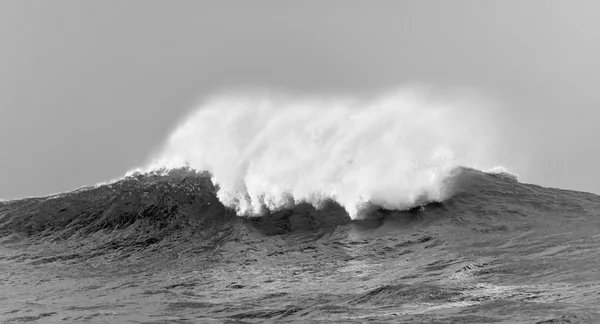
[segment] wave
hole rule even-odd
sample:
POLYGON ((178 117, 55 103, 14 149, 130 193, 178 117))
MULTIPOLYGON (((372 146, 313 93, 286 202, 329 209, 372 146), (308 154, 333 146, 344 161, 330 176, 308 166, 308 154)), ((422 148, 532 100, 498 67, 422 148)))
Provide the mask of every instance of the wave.
POLYGON ((373 205, 392 210, 408 209, 427 202, 442 201, 453 194, 448 181, 459 166, 476 168, 489 167, 494 140, 492 114, 482 105, 454 96, 437 94, 423 89, 403 89, 374 98, 364 99, 349 97, 303 97, 279 94, 252 93, 219 95, 207 100, 183 121, 170 136, 163 147, 147 165, 139 170, 143 172, 160 169, 166 170, 187 166, 196 170, 209 171, 218 190, 218 198, 226 206, 235 209, 238 215, 253 216, 283 209, 301 203, 308 203, 318 208, 331 199, 342 206, 352 218, 360 218, 364 210, 373 205))
POLYGON ((444 221, 446 225, 485 231, 491 231, 507 226, 509 222, 538 219, 547 220, 548 215, 580 215, 584 210, 582 204, 598 204, 598 195, 541 187, 514 181, 514 178, 459 167, 446 183, 453 196, 440 203, 427 203, 402 211, 392 210, 373 204, 364 209, 364 217, 352 219, 343 206, 330 199, 318 209, 306 202, 299 203, 290 208, 274 211, 266 211, 262 217, 237 217, 235 211, 223 204, 217 197, 218 189, 214 185, 210 175, 187 168, 181 168, 145 173, 133 174, 113 183, 81 189, 55 196, 12 200, 0 204, 0 241, 18 241, 22 238, 42 242, 101 238, 107 248, 148 246, 160 242, 183 242, 197 235, 199 240, 218 240, 223 243, 222 231, 237 230, 227 240, 235 240, 247 231, 271 235, 294 233, 311 235, 328 232, 332 229, 347 225, 357 229, 392 229, 412 223, 418 229, 434 221, 444 221))

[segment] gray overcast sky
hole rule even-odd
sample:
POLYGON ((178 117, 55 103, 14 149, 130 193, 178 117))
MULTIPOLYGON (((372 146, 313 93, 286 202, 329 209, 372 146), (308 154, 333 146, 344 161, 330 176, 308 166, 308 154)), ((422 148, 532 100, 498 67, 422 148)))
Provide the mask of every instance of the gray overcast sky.
POLYGON ((248 85, 269 86, 305 92, 368 92, 414 82, 443 86, 472 86, 502 101, 502 126, 507 135, 503 153, 509 166, 527 160, 527 167, 516 166, 523 180, 543 185, 600 192, 597 163, 600 154, 599 101, 600 77, 600 1, 457 1, 155 1, 62 1, 2 0, 0 4, 0 198, 12 198, 53 193, 118 177, 133 167, 143 164, 197 99, 216 90, 248 85))

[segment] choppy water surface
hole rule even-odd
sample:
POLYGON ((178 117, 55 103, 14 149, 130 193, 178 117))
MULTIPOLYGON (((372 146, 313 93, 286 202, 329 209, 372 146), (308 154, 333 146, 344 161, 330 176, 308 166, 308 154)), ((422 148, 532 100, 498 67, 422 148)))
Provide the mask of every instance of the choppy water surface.
POLYGON ((464 169, 452 178, 455 194, 447 200, 402 212, 372 207, 364 220, 352 220, 344 208, 331 200, 318 210, 306 203, 258 217, 242 218, 219 201, 209 177, 189 170, 176 170, 163 174, 134 175, 118 182, 49 197, 0 202, 0 320, 4 322, 141 323, 190 323, 319 322, 502 323, 600 323, 600 197, 591 194, 553 189, 520 183, 509 177, 464 169))

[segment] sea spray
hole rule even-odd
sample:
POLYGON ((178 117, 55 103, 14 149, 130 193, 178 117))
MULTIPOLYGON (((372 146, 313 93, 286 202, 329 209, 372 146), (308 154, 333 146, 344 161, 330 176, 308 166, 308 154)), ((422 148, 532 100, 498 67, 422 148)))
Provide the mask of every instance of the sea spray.
POLYGON ((369 100, 354 98, 323 98, 262 94, 232 94, 216 96, 207 100, 178 126, 158 153, 142 171, 188 166, 194 169, 210 172, 219 188, 218 196, 224 205, 235 209, 239 215, 253 216, 291 206, 300 202, 308 202, 318 207, 328 200, 333 200, 342 205, 353 218, 360 217, 362 210, 373 205, 388 209, 405 209, 430 201, 442 201, 452 194, 446 182, 457 166, 486 167, 485 162, 491 161, 489 149, 493 146, 494 134, 490 111, 482 104, 448 96, 436 96, 418 89, 404 89, 369 100))

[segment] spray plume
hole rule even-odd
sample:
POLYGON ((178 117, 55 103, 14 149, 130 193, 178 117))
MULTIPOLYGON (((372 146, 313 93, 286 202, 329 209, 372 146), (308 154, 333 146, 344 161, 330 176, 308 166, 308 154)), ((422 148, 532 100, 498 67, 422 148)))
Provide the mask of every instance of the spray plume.
POLYGON ((378 206, 388 209, 406 209, 430 201, 442 201, 452 194, 447 182, 458 166, 481 167, 490 157, 486 151, 491 142, 492 136, 489 111, 477 103, 444 96, 435 96, 422 90, 410 89, 398 91, 369 100, 353 98, 305 98, 269 94, 221 95, 206 101, 180 124, 170 136, 162 149, 144 170, 188 166, 197 170, 210 172, 219 188, 218 197, 227 206, 234 208, 239 215, 252 216, 289 207, 300 202, 308 202, 319 208, 325 201, 333 200, 345 208, 351 217, 356 218, 369 206, 378 206))

